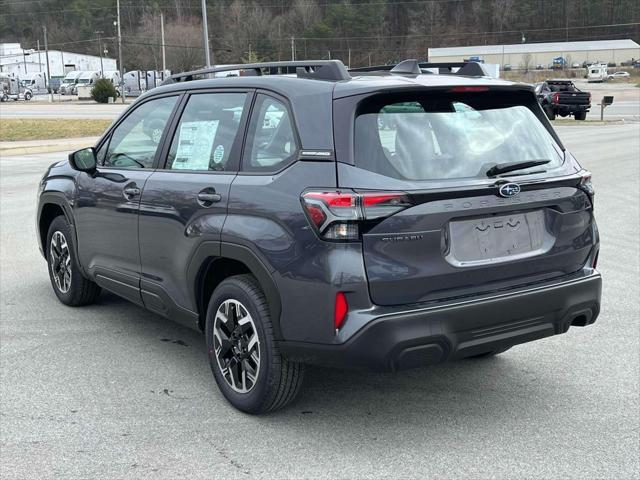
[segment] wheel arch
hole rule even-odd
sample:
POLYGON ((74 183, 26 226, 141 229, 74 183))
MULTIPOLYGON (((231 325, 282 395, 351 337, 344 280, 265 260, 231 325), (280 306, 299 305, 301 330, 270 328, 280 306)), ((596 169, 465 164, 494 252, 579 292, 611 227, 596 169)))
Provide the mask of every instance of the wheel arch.
POLYGON ((282 339, 280 326, 281 300, 276 284, 264 263, 247 247, 231 244, 217 245, 207 242, 198 249, 191 262, 192 270, 194 279, 192 283, 194 287, 195 303, 198 315, 198 327, 204 331, 208 302, 215 288, 223 281, 231 276, 248 273, 254 276, 262 289, 268 302, 275 336, 277 340, 282 339))
POLYGON ((38 215, 37 219, 38 235, 41 253, 46 259, 46 240, 49 228, 53 220, 59 216, 63 215, 70 226, 74 236, 74 251, 77 247, 75 228, 72 215, 64 194, 55 192, 46 192, 41 195, 39 202, 38 215))

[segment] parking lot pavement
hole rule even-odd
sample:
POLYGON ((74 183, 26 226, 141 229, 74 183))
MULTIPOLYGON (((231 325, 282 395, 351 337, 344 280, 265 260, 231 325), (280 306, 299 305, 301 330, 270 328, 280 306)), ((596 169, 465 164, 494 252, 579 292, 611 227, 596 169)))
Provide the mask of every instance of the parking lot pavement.
POLYGON ((48 163, 66 156, 62 153, 0 159, 1 198, 0 433, 1 478, 93 478, 525 478, 639 479, 639 304, 639 180, 640 128, 639 124, 560 128, 560 136, 595 177, 596 207, 602 242, 599 267, 604 277, 603 311, 595 326, 571 329, 569 333, 517 347, 494 359, 458 362, 389 375, 310 368, 302 395, 290 408, 264 417, 252 417, 233 410, 218 393, 206 361, 203 337, 106 293, 94 306, 73 309, 62 306, 51 291, 44 262, 37 251, 34 223, 36 184, 48 163))

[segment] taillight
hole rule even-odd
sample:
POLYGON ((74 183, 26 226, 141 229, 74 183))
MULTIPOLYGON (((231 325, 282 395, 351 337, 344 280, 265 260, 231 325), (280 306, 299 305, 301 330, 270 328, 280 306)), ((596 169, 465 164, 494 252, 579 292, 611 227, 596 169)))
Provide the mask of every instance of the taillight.
POLYGON ((412 205, 404 192, 356 192, 349 190, 340 191, 308 191, 302 194, 302 203, 305 211, 312 225, 323 239, 338 241, 352 241, 360 239, 362 222, 382 219, 394 214, 412 205))
POLYGON ((590 200, 593 208, 594 204, 595 189, 591 181, 592 175, 589 171, 583 171, 581 175, 580 185, 580 189, 582 189, 588 196, 590 200))
POLYGON ((555 94, 554 92, 552 99, 552 103, 558 104, 560 101, 560 93, 556 92, 555 94))
POLYGON ((454 93, 480 92, 484 92, 489 91, 489 87, 477 86, 457 86, 449 89, 449 92, 454 93))
POLYGON ((346 318, 348 311, 348 305, 345 294, 342 292, 338 292, 335 297, 334 316, 334 328, 337 330, 342 326, 346 318))

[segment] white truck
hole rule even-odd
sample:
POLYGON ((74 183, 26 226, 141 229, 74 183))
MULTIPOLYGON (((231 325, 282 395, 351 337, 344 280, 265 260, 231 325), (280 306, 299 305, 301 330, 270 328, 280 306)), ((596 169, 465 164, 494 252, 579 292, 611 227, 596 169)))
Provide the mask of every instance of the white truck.
POLYGON ((34 94, 45 94, 48 92, 45 74, 41 72, 35 72, 30 74, 26 78, 22 78, 20 82, 23 89, 28 89, 34 94))
POLYGON ((587 82, 590 83, 603 82, 607 81, 608 77, 608 69, 607 65, 602 63, 592 64, 587 67, 587 82))
POLYGON ((132 96, 138 96, 147 90, 147 84, 145 72, 134 70, 125 73, 123 77, 125 89, 125 94, 132 96))
POLYGON ((104 74, 104 78, 110 81, 116 89, 118 93, 117 94, 119 97, 120 93, 120 87, 121 79, 119 71, 115 70, 111 71, 105 71, 104 74))
POLYGON ((77 94, 79 99, 91 99, 91 90, 96 81, 100 78, 100 72, 96 71, 83 71, 78 77, 76 81, 75 90, 74 94, 77 94))
POLYGON ((71 95, 75 94, 75 85, 78 78, 83 72, 78 70, 74 70, 69 72, 68 72, 62 81, 58 90, 61 95, 71 95))

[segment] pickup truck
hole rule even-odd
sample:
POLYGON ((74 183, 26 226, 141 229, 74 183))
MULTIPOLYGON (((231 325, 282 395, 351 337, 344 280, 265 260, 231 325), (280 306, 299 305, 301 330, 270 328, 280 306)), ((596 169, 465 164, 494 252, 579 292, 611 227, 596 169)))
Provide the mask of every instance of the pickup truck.
POLYGON ((538 100, 543 109, 550 120, 554 120, 557 114, 563 117, 571 115, 577 120, 585 120, 591 105, 591 94, 588 92, 584 92, 577 88, 571 80, 545 80, 547 81, 536 84, 535 89, 538 100))

